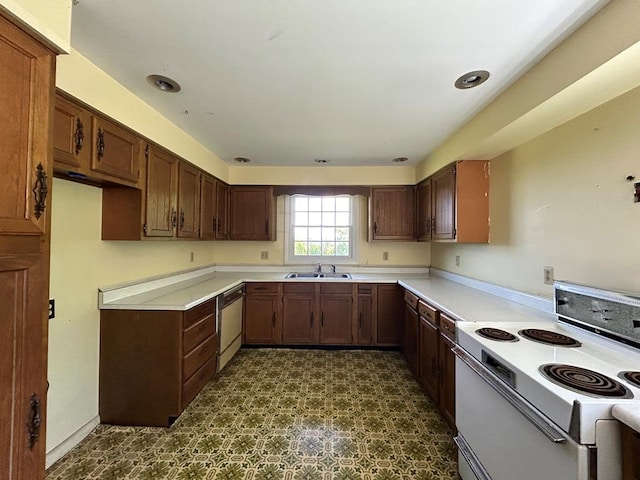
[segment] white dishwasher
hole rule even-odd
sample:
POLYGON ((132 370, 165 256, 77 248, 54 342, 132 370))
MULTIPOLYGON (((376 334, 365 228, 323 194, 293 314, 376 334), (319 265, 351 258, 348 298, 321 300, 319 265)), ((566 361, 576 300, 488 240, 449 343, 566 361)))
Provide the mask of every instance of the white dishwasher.
POLYGON ((217 365, 217 372, 220 372, 240 348, 242 339, 242 327, 244 284, 225 292, 217 297, 217 307, 218 311, 217 320, 217 326, 219 339, 217 365))

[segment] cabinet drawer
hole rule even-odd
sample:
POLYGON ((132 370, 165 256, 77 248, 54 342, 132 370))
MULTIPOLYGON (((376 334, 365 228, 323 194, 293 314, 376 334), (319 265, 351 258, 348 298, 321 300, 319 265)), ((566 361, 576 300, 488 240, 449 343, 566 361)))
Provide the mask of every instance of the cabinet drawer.
POLYGON ((246 293, 278 293, 278 283, 266 282, 264 283, 249 283, 245 284, 245 289, 246 293))
POLYGON ((373 288, 372 284, 358 284, 357 289, 358 287, 358 294, 364 294, 362 295, 372 294, 372 288, 373 288))
POLYGON ((449 317, 441 313, 440 316, 440 329, 443 335, 454 341, 456 340, 455 329, 455 321, 449 317))
POLYGON ((184 331, 183 338, 183 352, 186 354, 208 337, 216 334, 216 320, 214 315, 209 315, 200 321, 184 331))
POLYGON ((352 294, 353 288, 351 283, 320 283, 320 293, 343 294, 352 294))
POLYGON ((216 302, 214 298, 201 304, 185 312, 183 326, 185 330, 187 329, 205 317, 211 315, 215 315, 216 309, 216 302))
POLYGON ((421 300, 419 300, 418 305, 418 309, 420 316, 427 320, 428 322, 437 327, 438 325, 438 311, 434 308, 427 304, 421 300))
POLYGON ((216 356, 213 356, 208 360, 183 384, 182 393, 182 409, 186 408, 186 407, 200 391, 208 381, 212 378, 216 371, 216 356))
POLYGON ((404 296, 404 300, 407 304, 411 305, 412 308, 417 309, 417 306, 419 298, 414 294, 407 290, 405 290, 404 296))
POLYGON ((213 336, 203 342, 190 352, 185 355, 183 359, 183 379, 189 379, 193 373, 216 353, 217 336, 213 336))
POLYGON ((315 293, 315 283, 285 283, 283 286, 284 293, 315 293))

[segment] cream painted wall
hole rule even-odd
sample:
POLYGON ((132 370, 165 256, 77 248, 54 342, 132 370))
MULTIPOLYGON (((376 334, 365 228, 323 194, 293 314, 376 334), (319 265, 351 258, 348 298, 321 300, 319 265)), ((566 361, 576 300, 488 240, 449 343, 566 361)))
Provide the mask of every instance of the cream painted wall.
POLYGON ((536 294, 552 295, 552 287, 543 284, 543 266, 554 266, 556 278, 608 288, 640 292, 640 203, 633 203, 633 185, 624 178, 633 174, 640 182, 640 137, 637 132, 640 121, 640 87, 492 160, 491 169, 491 245, 432 244, 431 265, 445 270, 536 294), (461 256, 461 267, 455 267, 455 255, 461 256))
MULTIPOLYGON (((357 246, 357 265, 362 266, 428 266, 430 261, 430 249, 428 243, 381 241, 367 242, 367 198, 362 196, 356 196, 359 203, 359 236, 357 246), (384 251, 389 252, 389 261, 382 261, 384 251)), ((285 197, 280 195, 277 199, 277 240, 273 242, 215 242, 214 247, 214 255, 215 263, 219 265, 285 265, 284 235, 285 225, 285 197), (268 260, 260 260, 261 251, 268 251, 268 260)))
POLYGON ((343 167, 321 166, 299 167, 254 167, 246 165, 244 166, 231 166, 229 176, 231 184, 312 185, 391 185, 414 184, 415 167, 392 166, 384 167, 343 167))
POLYGON ((52 193, 52 220, 50 298, 56 299, 56 317, 49 322, 49 351, 48 374, 49 383, 47 421, 47 452, 52 450, 98 414, 98 364, 99 332, 98 287, 159 274, 192 268, 213 263, 213 242, 110 242, 101 240, 101 213, 102 193, 100 189, 54 178, 52 193), (190 252, 194 252, 194 262, 190 263, 190 252))
POLYGON ((0 0, 0 8, 8 12, 13 16, 18 19, 34 32, 42 37, 43 40, 51 45, 58 52, 68 52, 70 48, 70 37, 72 6, 72 0, 0 0))

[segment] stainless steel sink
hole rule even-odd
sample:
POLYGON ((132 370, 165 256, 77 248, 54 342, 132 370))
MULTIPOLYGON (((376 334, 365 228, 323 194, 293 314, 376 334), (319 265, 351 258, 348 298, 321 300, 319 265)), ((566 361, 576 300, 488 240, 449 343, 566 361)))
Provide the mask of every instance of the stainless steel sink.
POLYGON ((284 277, 288 279, 303 278, 307 279, 311 278, 326 279, 348 279, 352 278, 350 274, 346 273, 320 273, 298 272, 291 272, 284 277))

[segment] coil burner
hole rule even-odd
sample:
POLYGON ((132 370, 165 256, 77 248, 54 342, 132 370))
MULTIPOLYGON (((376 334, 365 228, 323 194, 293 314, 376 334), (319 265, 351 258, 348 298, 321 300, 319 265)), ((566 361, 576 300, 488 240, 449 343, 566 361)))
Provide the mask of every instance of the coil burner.
POLYGON ((494 328, 482 328, 477 330, 476 329, 476 333, 481 336, 492 340, 510 342, 516 342, 520 340, 514 335, 506 331, 500 329, 494 328))
POLYGON ((522 336, 530 340, 549 345, 568 347, 580 347, 581 343, 573 338, 560 333, 541 329, 524 329, 517 332, 522 336))
POLYGON ((633 398, 633 394, 623 385, 619 382, 597 372, 583 368, 564 364, 546 364, 539 367, 541 374, 556 384, 576 392, 595 397, 633 398))

